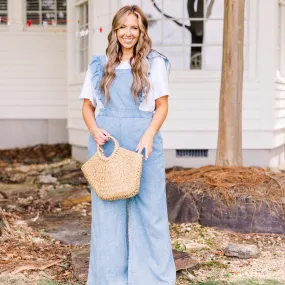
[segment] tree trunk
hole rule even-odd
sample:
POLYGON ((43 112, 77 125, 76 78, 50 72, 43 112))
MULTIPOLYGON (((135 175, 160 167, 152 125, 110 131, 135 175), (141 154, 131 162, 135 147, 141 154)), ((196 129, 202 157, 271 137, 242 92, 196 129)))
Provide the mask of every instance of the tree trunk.
POLYGON ((243 78, 243 56, 244 34, 244 0, 224 0, 224 27, 223 50, 223 57, 221 83, 219 114, 219 123, 218 142, 216 160, 216 165, 237 166, 242 166, 242 100, 243 78))

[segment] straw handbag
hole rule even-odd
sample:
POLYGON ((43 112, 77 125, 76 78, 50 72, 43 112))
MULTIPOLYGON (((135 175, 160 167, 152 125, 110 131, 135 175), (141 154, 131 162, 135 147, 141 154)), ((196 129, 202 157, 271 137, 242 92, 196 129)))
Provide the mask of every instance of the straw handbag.
POLYGON ((139 192, 141 174, 142 170, 142 155, 136 152, 125 149, 119 146, 118 142, 113 136, 108 136, 113 140, 115 145, 113 153, 108 158, 99 150, 87 161, 82 165, 81 169, 89 184, 100 198, 104 200, 113 200, 130 198, 139 192))

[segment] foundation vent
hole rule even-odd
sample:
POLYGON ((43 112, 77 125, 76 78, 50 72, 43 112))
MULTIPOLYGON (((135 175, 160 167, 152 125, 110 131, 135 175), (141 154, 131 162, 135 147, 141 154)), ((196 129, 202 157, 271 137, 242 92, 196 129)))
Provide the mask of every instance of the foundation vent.
POLYGON ((195 149, 185 149, 181 150, 176 150, 176 157, 208 157, 208 150, 203 149, 199 150, 195 149))

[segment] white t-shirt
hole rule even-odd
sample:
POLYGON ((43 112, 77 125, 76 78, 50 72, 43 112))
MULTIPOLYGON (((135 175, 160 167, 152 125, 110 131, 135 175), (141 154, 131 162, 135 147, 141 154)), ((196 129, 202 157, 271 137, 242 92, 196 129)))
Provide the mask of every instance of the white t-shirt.
MULTIPOLYGON (((150 77, 149 76, 150 84, 150 90, 148 94, 145 98, 143 102, 140 104, 139 109, 143 111, 150 111, 148 112, 154 111, 155 107, 155 100, 162 96, 169 95, 168 82, 168 71, 166 67, 164 59, 160 57, 154 58, 152 63, 150 77)), ((91 81, 91 72, 89 68, 86 73, 85 79, 79 98, 82 99, 89 99, 92 103, 94 107, 101 109, 103 105, 96 95, 96 92, 91 81)), ((130 65, 129 61, 122 61, 115 69, 131 69, 131 65, 130 65)))

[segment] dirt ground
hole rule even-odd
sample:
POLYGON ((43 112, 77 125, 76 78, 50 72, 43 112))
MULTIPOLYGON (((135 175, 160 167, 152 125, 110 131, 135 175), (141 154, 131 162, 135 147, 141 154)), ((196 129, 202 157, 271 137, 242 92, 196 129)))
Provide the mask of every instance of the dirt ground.
MULTIPOLYGON (((70 158, 70 150, 63 145, 50 147, 44 146, 23 150, 0 152, 0 285, 20 285, 29 284, 33 285, 84 284, 77 281, 70 254, 75 250, 88 248, 89 244, 79 246, 66 244, 46 234, 44 228, 32 224, 45 215, 61 216, 69 214, 86 220, 91 214, 90 199, 85 197, 66 201, 64 196, 60 196, 61 202, 52 203, 59 196, 51 196, 53 192, 73 189, 77 193, 86 191, 86 183, 80 173, 80 164, 70 158), (12 184, 22 195, 9 191, 5 192, 12 184), (24 154, 29 154, 31 160, 24 154), (57 151, 61 156, 57 156, 57 151)), ((242 234, 203 226, 197 223, 179 224, 169 224, 173 249, 189 253, 191 257, 198 261, 199 265, 193 269, 177 271, 177 285, 196 284, 214 285, 235 283, 240 285, 285 284, 285 235, 265 234, 242 234), (225 256, 224 249, 230 243, 257 245, 261 255, 255 258, 243 259, 225 256)))

